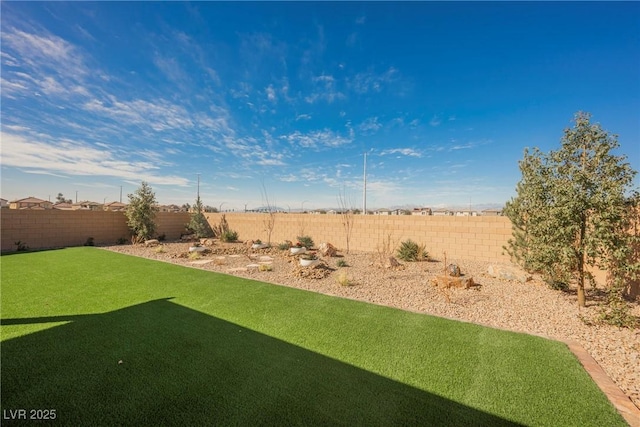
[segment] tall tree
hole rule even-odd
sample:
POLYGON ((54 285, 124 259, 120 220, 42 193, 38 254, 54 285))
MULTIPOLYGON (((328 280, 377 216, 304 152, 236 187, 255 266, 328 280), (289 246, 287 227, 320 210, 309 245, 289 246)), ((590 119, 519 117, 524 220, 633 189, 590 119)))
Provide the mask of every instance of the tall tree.
POLYGON ((129 202, 125 214, 128 220, 127 223, 134 235, 136 241, 142 241, 151 238, 155 232, 156 226, 155 219, 158 209, 155 194, 147 183, 143 181, 138 189, 132 194, 128 194, 129 202))
POLYGON ((573 279, 577 286, 579 306, 586 306, 585 283, 593 280, 588 267, 598 267, 609 271, 610 283, 619 287, 625 279, 637 277, 640 267, 638 260, 632 260, 633 239, 638 239, 630 230, 638 204, 638 192, 632 189, 635 172, 626 161, 626 157, 612 154, 619 147, 617 137, 603 130, 600 125, 591 123, 589 113, 578 112, 575 116, 575 127, 565 129, 559 150, 544 154, 537 148, 526 150, 519 164, 523 179, 517 184, 517 196, 506 203, 505 214, 512 220, 514 237, 508 241, 507 252, 526 269, 543 273, 548 280, 567 283, 573 279))

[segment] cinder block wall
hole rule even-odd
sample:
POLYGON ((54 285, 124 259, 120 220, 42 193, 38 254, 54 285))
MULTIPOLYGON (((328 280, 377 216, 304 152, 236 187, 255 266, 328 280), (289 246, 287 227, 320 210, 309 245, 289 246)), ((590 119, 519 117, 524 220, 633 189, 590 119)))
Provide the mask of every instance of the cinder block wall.
MULTIPOLYGON (((511 223, 507 217, 467 217, 433 216, 369 216, 355 215, 353 219, 353 224, 349 246, 351 250, 366 251, 374 251, 390 238, 391 242, 396 245, 407 239, 426 245, 427 250, 433 258, 441 259, 445 250, 449 260, 459 259, 508 262, 509 258, 502 250, 511 235, 511 223)), ((290 214, 278 213, 275 217, 275 221, 271 238, 272 244, 289 240, 294 241, 298 235, 310 235, 316 243, 329 242, 341 250, 346 250, 346 233, 343 224, 343 218, 339 215, 290 214)), ((268 240, 267 227, 269 214, 229 213, 226 218, 230 228, 238 232, 240 240, 268 240)), ((221 214, 205 214, 212 227, 219 224, 221 214)))
MULTIPOLYGON (((0 214, 1 236, 1 248, 3 252, 17 250, 15 243, 19 241, 33 249, 57 247, 78 246, 85 244, 89 237, 93 237, 95 244, 114 244, 120 237, 130 239, 130 232, 126 223, 126 218, 123 212, 94 211, 26 210, 17 210, 3 209, 0 214)), ((185 213, 157 213, 157 234, 166 234, 167 239, 175 239, 179 238, 189 220, 189 215, 185 213)))

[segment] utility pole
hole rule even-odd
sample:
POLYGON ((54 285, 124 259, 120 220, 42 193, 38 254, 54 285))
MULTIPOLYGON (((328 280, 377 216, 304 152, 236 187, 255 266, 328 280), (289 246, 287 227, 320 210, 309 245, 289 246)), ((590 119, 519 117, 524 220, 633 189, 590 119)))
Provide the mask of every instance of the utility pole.
POLYGON ((120 187, 120 198, 119 202, 122 203, 122 184, 120 187))
POLYGON ((367 211, 366 198, 366 187, 367 183, 366 172, 366 164, 367 154, 365 151, 364 155, 364 159, 363 180, 363 215, 366 215, 367 211))
POLYGON ((198 173, 197 176, 197 199, 199 199, 199 193, 200 179, 200 175, 202 174, 198 173))
POLYGON ((76 194, 75 201, 76 205, 78 202, 78 190, 76 190, 76 194))

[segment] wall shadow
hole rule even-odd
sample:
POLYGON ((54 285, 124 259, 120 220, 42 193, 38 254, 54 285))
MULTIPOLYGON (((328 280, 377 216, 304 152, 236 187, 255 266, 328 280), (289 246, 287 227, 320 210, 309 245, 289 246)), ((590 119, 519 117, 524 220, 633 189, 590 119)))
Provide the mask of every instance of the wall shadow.
POLYGON ((18 425, 24 421, 6 419, 6 411, 20 409, 56 409, 56 424, 71 425, 353 425, 487 426, 520 425, 509 421, 322 355, 177 304, 168 299, 160 299, 103 314, 22 319, 2 319, 2 325, 66 321, 70 323, 2 342, 1 363, 3 425, 18 425))

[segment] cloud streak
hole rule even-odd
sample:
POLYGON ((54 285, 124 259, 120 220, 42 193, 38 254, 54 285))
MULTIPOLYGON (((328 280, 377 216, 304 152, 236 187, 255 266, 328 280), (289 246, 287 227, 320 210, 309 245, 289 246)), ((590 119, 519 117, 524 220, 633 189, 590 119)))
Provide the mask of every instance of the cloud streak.
POLYGON ((3 165, 20 168, 29 173, 65 174, 69 175, 114 177, 138 182, 143 180, 153 184, 186 186, 189 180, 178 176, 166 176, 159 174, 159 167, 151 162, 132 161, 116 157, 112 151, 97 148, 85 143, 68 140, 62 140, 55 143, 45 141, 40 139, 36 140, 30 138, 9 133, 2 132, 3 150, 2 156, 3 165))

